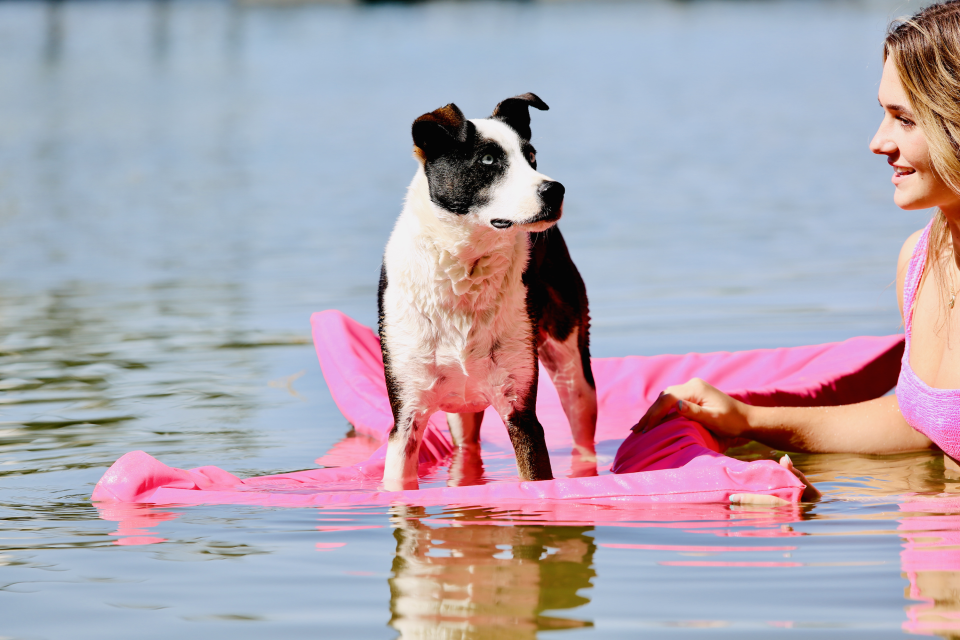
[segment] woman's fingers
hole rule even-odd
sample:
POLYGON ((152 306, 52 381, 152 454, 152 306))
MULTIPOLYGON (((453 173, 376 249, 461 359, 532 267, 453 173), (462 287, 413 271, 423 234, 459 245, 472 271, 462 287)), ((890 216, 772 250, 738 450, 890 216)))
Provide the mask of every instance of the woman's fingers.
POLYGON ((802 472, 793 465, 789 455, 785 454, 778 463, 791 472, 805 485, 805 489, 801 497, 802 502, 809 502, 817 500, 822 497, 822 493, 808 480, 802 472))
POLYGON ((702 389, 705 385, 702 380, 695 378, 683 384, 669 387, 665 389, 631 430, 635 432, 643 433, 656 426, 672 411, 676 410, 683 415, 691 416, 700 414, 698 403, 702 402, 702 389), (681 413, 681 407, 688 412, 681 413))
POLYGON ((635 426, 630 429, 635 432, 643 433, 659 423, 674 407, 677 399, 665 390, 648 409, 635 426))
POLYGON ((763 494, 753 494, 746 493, 742 494, 733 494, 729 496, 730 503, 733 504, 763 506, 783 506, 790 505, 790 502, 776 496, 763 494))
POLYGON ((688 400, 687 401, 677 400, 676 409, 681 416, 688 417, 696 421, 698 417, 704 416, 705 412, 704 408, 697 404, 688 400))

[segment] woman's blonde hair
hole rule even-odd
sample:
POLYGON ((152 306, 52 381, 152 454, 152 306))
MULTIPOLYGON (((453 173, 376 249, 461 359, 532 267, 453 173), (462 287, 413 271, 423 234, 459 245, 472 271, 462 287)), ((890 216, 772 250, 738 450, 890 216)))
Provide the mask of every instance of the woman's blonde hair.
MULTIPOLYGON (((960 0, 951 0, 927 7, 910 18, 897 19, 889 27, 884 45, 883 58, 892 60, 902 86, 927 141, 932 164, 941 179, 955 192, 960 193, 960 86, 960 0)), ((938 272, 939 280, 943 282, 943 265, 950 234, 944 214, 937 210, 931 230, 926 262, 938 272)))

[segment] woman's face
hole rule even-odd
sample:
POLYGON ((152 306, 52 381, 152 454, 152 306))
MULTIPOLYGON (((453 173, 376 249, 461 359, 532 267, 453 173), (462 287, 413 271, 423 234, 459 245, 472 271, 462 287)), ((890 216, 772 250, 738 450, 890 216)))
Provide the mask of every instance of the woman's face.
POLYGON ((881 105, 884 110, 884 116, 879 128, 870 144, 870 149, 877 154, 885 155, 894 171, 892 181, 895 186, 894 202, 902 209, 909 210, 938 207, 948 215, 955 214, 960 217, 960 196, 951 190, 933 169, 926 138, 918 125, 909 103, 900 83, 896 69, 889 57, 884 65, 878 96, 881 105))

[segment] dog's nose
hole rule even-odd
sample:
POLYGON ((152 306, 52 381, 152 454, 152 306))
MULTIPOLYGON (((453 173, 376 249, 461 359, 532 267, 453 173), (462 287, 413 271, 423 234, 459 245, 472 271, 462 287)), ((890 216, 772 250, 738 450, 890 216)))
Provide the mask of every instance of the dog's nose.
POLYGON ((551 212, 557 211, 562 204, 565 192, 565 188, 561 183, 554 181, 545 181, 538 187, 538 192, 542 201, 551 212))

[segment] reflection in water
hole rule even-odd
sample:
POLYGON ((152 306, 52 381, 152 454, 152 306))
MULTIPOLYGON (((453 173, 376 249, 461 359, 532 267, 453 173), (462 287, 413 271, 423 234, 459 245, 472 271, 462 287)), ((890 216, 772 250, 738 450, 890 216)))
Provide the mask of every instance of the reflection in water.
MULTIPOLYGON (((810 456, 797 461, 829 495, 809 513, 680 508, 624 510, 618 523, 591 509, 509 527, 395 516, 397 549, 384 528, 320 532, 297 511, 244 508, 100 510, 101 521, 86 498, 105 467, 130 449, 145 449, 175 467, 214 462, 242 476, 301 468, 317 457, 331 466, 370 455, 370 441, 354 436, 329 449, 344 425, 321 381, 312 349, 292 339, 306 334, 308 313, 335 306, 372 325, 382 249, 410 178, 409 123, 424 110, 451 101, 480 116, 506 95, 534 88, 554 109, 536 121, 544 168, 570 186, 564 232, 591 292, 596 355, 704 351, 811 343, 897 331, 900 320, 890 280, 891 254, 927 215, 895 211, 877 163, 864 150, 878 74, 877 39, 893 9, 881 3, 426 3, 416 6, 245 6, 241 2, 76 3, 53 1, 0 3, 0 377, 0 560, 9 586, 0 595, 25 614, 4 619, 5 635, 63 637, 63 620, 146 625, 158 635, 182 634, 184 620, 229 620, 231 637, 242 637, 234 612, 260 621, 250 637, 294 637, 290 623, 310 618, 322 630, 342 611, 359 612, 336 637, 381 637, 386 593, 342 581, 343 570, 383 570, 393 557, 389 603, 393 625, 402 635, 503 635, 495 621, 508 615, 515 636, 533 637, 539 629, 590 625, 581 609, 592 586, 590 621, 624 616, 639 623, 722 619, 709 603, 729 604, 709 578, 730 585, 748 572, 761 572, 750 620, 823 620, 837 610, 822 592, 781 607, 775 588, 788 576, 822 572, 818 583, 863 595, 840 619, 884 615, 883 598, 907 584, 907 631, 958 634, 957 504, 889 513, 902 493, 950 493, 955 486, 926 455, 877 458, 810 456), (828 95, 832 113, 797 138, 797 95, 828 95), (667 581, 630 582, 631 600, 618 600, 619 564, 638 558, 667 581), (870 574, 822 566, 834 556, 873 563, 902 558, 870 574), (125 600, 163 605, 170 614, 127 608, 118 619, 103 604, 125 600), (243 558, 193 569, 182 559, 243 558), (844 171, 820 174, 825 152, 844 171), (485 56, 476 56, 463 42, 486 42, 485 56)), ((342 526, 384 527, 387 516, 376 513, 342 526)), ((487 477, 513 461, 483 456, 487 477)))
POLYGON ((901 556, 901 575, 910 582, 904 591, 905 598, 921 602, 905 606, 907 618, 902 629, 915 633, 936 634, 948 638, 960 638, 960 514, 960 473, 960 469, 940 452, 917 452, 889 456, 831 455, 796 455, 797 462, 829 498, 856 501, 915 495, 916 500, 898 505, 900 511, 924 514, 900 518, 896 529, 903 541, 901 556))
MULTIPOLYGON (((149 287, 115 288, 81 284, 50 288, 43 296, 24 294, 0 283, 0 451, 3 455, 0 477, 42 474, 65 469, 104 468, 129 449, 148 449, 154 452, 208 449, 208 456, 229 450, 255 452, 262 444, 262 437, 247 425, 256 410, 251 389, 267 389, 255 347, 282 347, 303 341, 299 336, 265 336, 244 330, 234 318, 244 303, 244 292, 233 284, 169 282, 149 287), (189 307, 198 296, 206 299, 215 323, 196 318, 189 307)), ((78 493, 84 498, 90 494, 84 486, 78 493)))
POLYGON ((859 500, 866 498, 887 498, 906 493, 937 493, 958 485, 956 480, 952 480, 944 476, 943 454, 923 451, 883 456, 867 456, 848 454, 792 455, 808 476, 831 498, 859 500))
MULTIPOLYGON (((591 600, 582 591, 593 587, 598 574, 595 557, 598 546, 615 552, 622 563, 643 554, 659 567, 715 572, 765 571, 769 585, 787 580, 792 573, 774 576, 773 571, 804 571, 808 567, 883 565, 883 561, 820 562, 810 554, 811 542, 820 536, 836 537, 834 530, 796 532, 794 528, 830 518, 822 515, 811 521, 797 508, 739 508, 726 505, 655 505, 620 507, 563 503, 517 506, 515 510, 464 509, 432 515, 420 507, 392 506, 389 517, 396 543, 390 587, 390 624, 403 638, 468 637, 536 638, 538 631, 593 627, 593 621, 569 616, 543 615, 587 605, 591 600), (632 531, 630 538, 639 542, 595 543, 604 528, 632 531), (667 543, 642 542, 657 538, 667 543), (654 533, 670 532, 666 538, 654 533)), ((903 541, 900 557, 902 577, 907 580, 904 631, 960 638, 960 498, 943 493, 933 496, 921 496, 901 505, 896 532, 903 541)), ((101 519, 117 522, 115 546, 147 545, 168 542, 160 533, 182 514, 151 506, 101 504, 97 506, 101 519)), ((375 513, 322 509, 315 550, 332 554, 345 553, 353 544, 326 535, 382 530, 375 513)), ((210 543, 198 553, 238 556, 262 552, 240 543, 210 543)), ((676 619, 656 611, 651 622, 669 626, 698 626, 706 623, 690 619, 676 619)), ((802 615, 795 621, 766 622, 773 627, 805 626, 802 615)), ((186 557, 182 548, 162 546, 166 558, 186 557)), ((844 532, 847 536, 870 532, 864 527, 844 532)), ((717 619, 708 624, 728 627, 732 621, 717 619)), ((747 574, 722 574, 735 581, 747 574)), ((355 571, 350 575, 374 575, 355 571)))
POLYGON ((905 607, 907 618, 902 629, 915 633, 934 634, 949 638, 960 638, 960 514, 960 469, 940 452, 919 452, 888 456, 824 455, 796 456, 800 464, 829 497, 850 500, 878 499, 913 495, 915 500, 898 504, 899 511, 912 514, 898 519, 897 531, 904 542, 900 556, 902 576, 910 581, 904 592, 905 598, 921 602, 905 607))
MULTIPOLYGON (((536 638, 537 631, 589 627, 593 622, 563 617, 546 616, 543 612, 576 608, 590 601, 578 591, 591 587, 594 576, 593 559, 596 548, 593 538, 585 534, 594 530, 593 526, 492 526, 471 523, 433 528, 419 518, 424 515, 422 508, 395 507, 391 519, 396 528, 397 551, 390 580, 392 625, 405 638, 491 638, 495 637, 536 638)), ((469 520, 484 512, 463 510, 457 518, 469 520)))
POLYGON ((159 510, 148 505, 118 503, 116 504, 103 504, 97 505, 98 516, 105 520, 117 522, 117 530, 109 534, 117 537, 114 544, 125 546, 155 544, 168 541, 151 533, 150 528, 179 517, 178 513, 159 510))
POLYGON ((921 602, 906 607, 907 619, 902 628, 909 631, 928 634, 933 633, 950 638, 960 637, 960 515, 952 515, 960 511, 960 497, 935 497, 899 505, 901 511, 925 514, 902 518, 898 530, 904 542, 901 560, 903 576, 911 582, 905 590, 905 597, 921 602))

